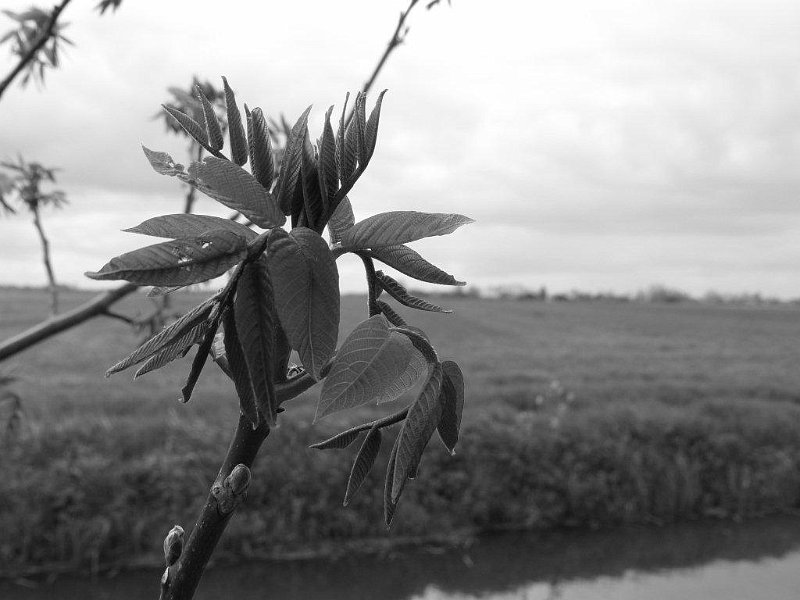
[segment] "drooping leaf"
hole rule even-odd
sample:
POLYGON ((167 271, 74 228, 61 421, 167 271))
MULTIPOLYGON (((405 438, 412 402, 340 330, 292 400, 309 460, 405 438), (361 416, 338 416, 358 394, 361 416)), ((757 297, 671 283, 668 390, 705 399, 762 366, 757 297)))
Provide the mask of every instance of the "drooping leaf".
POLYGON ((106 372, 106 377, 125 369, 150 357, 175 340, 179 340, 188 332, 206 320, 212 312, 217 301, 216 296, 207 300, 189 311, 173 323, 154 335, 128 356, 111 367, 106 372))
POLYGON ((285 223, 285 219, 272 195, 247 171, 229 161, 213 157, 206 157, 203 162, 191 163, 188 173, 198 189, 228 207, 238 211, 258 226, 264 228, 278 227, 285 223))
POLYGON ((355 224, 342 238, 342 246, 351 249, 372 249, 398 245, 428 237, 445 235, 451 233, 461 226, 475 221, 465 216, 457 214, 435 213, 426 213, 414 211, 392 211, 372 216, 355 224))
POLYGON ((407 325, 404 319, 389 305, 381 300, 377 300, 376 303, 381 312, 387 319, 391 324, 397 327, 403 327, 407 325))
POLYGON ((320 235, 309 229, 300 227, 287 234, 283 229, 273 229, 268 241, 267 260, 270 276, 274 285, 275 305, 281 324, 292 347, 297 350, 304 367, 315 379, 319 379, 322 369, 334 353, 338 336, 339 318, 339 278, 334 259, 327 245, 320 235))
POLYGON ((176 163, 168 153, 155 151, 149 149, 142 145, 142 148, 149 162, 155 171, 160 174, 170 176, 176 176, 185 174, 183 165, 176 163))
POLYGON ((206 215, 178 213, 158 216, 146 220, 137 226, 123 230, 130 233, 137 233, 157 237, 174 239, 191 238, 201 236, 211 230, 217 230, 226 229, 248 240, 254 239, 258 236, 254 231, 242 224, 232 220, 206 215))
POLYGON ((314 150, 307 132, 304 138, 303 151, 301 157, 301 177, 306 221, 305 226, 315 230, 321 229, 318 225, 323 222, 327 211, 327 199, 323 197, 320 187, 320 179, 317 168, 317 161, 314 155, 314 150))
POLYGON ((195 121, 192 117, 169 105, 161 105, 164 109, 180 126, 189 136, 199 143, 202 147, 211 152, 212 151, 205 128, 195 121))
POLYGON ((336 153, 336 142, 330 120, 333 109, 332 105, 326 113, 323 129, 323 134, 319 144, 318 161, 319 186, 325 208, 325 216, 327 217, 330 211, 329 208, 335 197, 338 190, 338 177, 336 153))
POLYGON ((381 430, 374 426, 368 433, 362 445, 359 450, 350 473, 343 505, 347 506, 361 486, 374 465, 376 459, 381 445, 382 437, 381 430))
POLYGON ((253 108, 248 122, 249 146, 251 165, 254 176, 265 189, 270 190, 274 176, 273 155, 268 127, 261 108, 253 108))
POLYGON ((406 480, 411 476, 415 475, 424 450, 439 422, 442 412, 442 404, 438 401, 442 383, 442 366, 437 363, 418 398, 411 407, 398 436, 399 441, 392 486, 392 501, 397 502, 406 480))
POLYGON ((178 339, 173 341, 157 352, 152 356, 138 369, 134 375, 134 380, 152 371, 160 368, 180 357, 183 357, 188 352, 192 345, 202 341, 208 328, 207 322, 203 322, 188 331, 178 339))
POLYGON ((365 133, 365 138, 364 165, 368 164, 372 157, 376 146, 381 107, 383 98, 387 90, 383 90, 379 95, 375 105, 366 124, 365 133))
MULTIPOLYGON (((389 457, 385 479, 384 492, 384 516, 387 527, 390 527, 393 520, 397 505, 397 499, 399 499, 399 493, 396 500, 393 494, 393 485, 396 469, 396 462, 400 439, 399 434, 394 443, 389 457)), ((405 484, 404 480, 401 487, 401 491, 405 484)))
POLYGON ((218 320, 215 319, 211 324, 202 341, 199 346, 186 381, 181 391, 182 395, 182 402, 187 403, 191 398, 194 389, 201 373, 207 361, 215 336, 218 324, 218 320))
POLYGON ((415 250, 403 245, 398 245, 374 249, 370 250, 369 255, 406 275, 421 281, 443 285, 462 286, 467 284, 454 278, 454 277, 425 260, 415 250))
POLYGON ((307 127, 307 122, 311 107, 310 105, 302 114, 291 130, 286 143, 277 184, 275 190, 275 194, 281 209, 285 215, 291 214, 291 199, 300 177, 303 145, 307 127))
POLYGON ((238 283, 235 301, 235 309, 236 327, 250 375, 258 408, 270 426, 274 426, 278 407, 277 397, 274 388, 274 378, 275 330, 277 325, 274 305, 272 284, 267 271, 266 257, 262 256, 257 260, 245 265, 238 283))
POLYGON ((244 129, 240 112, 236 102, 235 95, 228 83, 226 78, 222 77, 224 89, 226 105, 229 137, 230 139, 231 153, 233 162, 240 166, 244 165, 248 159, 248 144, 244 129))
POLYGON ((238 335, 235 315, 236 305, 228 307, 223 316, 224 339, 223 337, 225 356, 229 372, 234 384, 239 400, 241 413, 250 421, 254 428, 258 427, 260 419, 255 397, 255 393, 250 373, 242 346, 238 335))
POLYGON ((220 275, 245 258, 247 245, 244 238, 228 230, 212 230, 200 237, 163 242, 126 253, 114 258, 97 272, 87 272, 86 276, 98 280, 125 280, 141 285, 168 286, 186 285, 202 282, 220 275))
POLYGON ((220 125, 213 106, 203 92, 199 84, 196 88, 196 94, 201 103, 205 122, 208 142, 211 148, 218 151, 222 149, 224 145, 224 139, 220 125))
POLYGON ((448 313, 452 313, 452 310, 445 309, 409 294, 404 287, 391 277, 378 270, 376 273, 376 278, 382 288, 400 303, 406 306, 420 310, 433 312, 448 313))
POLYGON ((440 394, 440 402, 442 406, 442 415, 437 427, 440 438, 450 452, 454 454, 454 448, 458 441, 464 403, 464 383, 462 371, 454 361, 444 361, 442 365, 443 375, 442 388, 440 394))
POLYGON ((328 224, 332 244, 340 242, 342 235, 355 224, 355 219, 349 199, 345 196, 339 203, 330 217, 328 224))
POLYGON ((410 344, 404 343, 403 336, 392 336, 384 316, 376 315, 359 324, 346 339, 337 353, 331 369, 324 382, 317 408, 315 421, 336 411, 355 407, 372 401, 376 401, 392 391, 391 387, 403 373, 410 362, 413 349, 410 344))
POLYGON ((344 449, 351 445, 359 436, 362 430, 357 427, 335 435, 323 441, 311 445, 310 448, 323 450, 330 449, 344 449))

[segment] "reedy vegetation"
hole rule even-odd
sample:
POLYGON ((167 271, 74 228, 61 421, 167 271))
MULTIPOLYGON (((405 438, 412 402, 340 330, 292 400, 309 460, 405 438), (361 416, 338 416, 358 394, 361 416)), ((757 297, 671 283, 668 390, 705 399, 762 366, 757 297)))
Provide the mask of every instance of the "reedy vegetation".
POLYGON ((165 153, 143 149, 155 172, 179 179, 234 210, 265 231, 258 233, 237 222, 205 215, 175 214, 151 218, 128 231, 172 239, 118 256, 88 277, 100 280, 125 280, 138 285, 151 285, 164 294, 232 272, 224 288, 144 343, 139 349, 109 369, 107 375, 141 363, 137 376, 164 366, 199 345, 181 395, 187 403, 210 354, 233 381, 240 403, 239 425, 207 501, 184 548, 183 531, 175 528, 165 541, 166 569, 162 578, 162 598, 190 598, 230 516, 247 493, 251 467, 260 446, 278 420, 281 404, 324 379, 316 419, 370 402, 386 402, 398 399, 421 379, 425 382, 415 402, 392 415, 350 429, 314 446, 321 449, 347 447, 364 431, 368 432, 353 464, 344 500, 348 504, 375 463, 385 428, 400 425, 387 465, 384 498, 385 522, 390 525, 407 480, 415 478, 423 452, 435 430, 451 452, 457 443, 464 397, 464 382, 459 366, 451 361, 441 362, 423 330, 407 325, 379 296, 385 290, 406 306, 431 311, 443 310, 409 294, 399 283, 374 269, 374 258, 420 280, 449 285, 462 283, 425 260, 404 244, 427 237, 448 234, 472 220, 462 215, 405 211, 384 212, 356 223, 347 195, 368 166, 375 150, 383 92, 367 118, 365 93, 357 93, 349 119, 346 99, 334 134, 331 107, 326 114, 321 138, 313 146, 307 127, 310 106, 290 129, 278 169, 273 159, 269 128, 261 109, 245 107, 246 127, 231 88, 223 77, 231 158, 224 156, 222 127, 211 103, 198 86, 204 124, 169 106, 163 108, 211 156, 185 167, 165 153), (356 327, 337 350, 340 300, 336 259, 351 251, 365 263, 369 318, 356 327), (292 348, 297 351, 303 368, 290 378, 288 362, 292 348), (331 245, 321 236, 327 226, 331 245), (241 167, 249 161, 250 173, 241 167))

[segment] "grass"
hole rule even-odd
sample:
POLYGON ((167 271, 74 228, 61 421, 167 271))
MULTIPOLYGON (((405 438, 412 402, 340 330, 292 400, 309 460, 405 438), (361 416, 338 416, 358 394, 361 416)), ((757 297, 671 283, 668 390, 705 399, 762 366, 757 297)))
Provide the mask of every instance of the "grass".
MULTIPOLYGON (((791 361, 800 329, 797 309, 594 303, 544 303, 453 299, 454 315, 402 312, 427 331, 442 356, 456 358, 468 378, 463 438, 454 458, 433 441, 423 461, 419 480, 407 488, 390 535, 381 524, 381 474, 389 449, 384 447, 376 469, 350 507, 342 508, 341 501, 354 450, 321 452, 310 450, 308 444, 381 411, 374 407, 332 416, 313 427, 314 391, 288 405, 281 426, 270 436, 255 469, 253 488, 222 541, 222 553, 238 556, 268 555, 349 540, 439 534, 499 527, 599 526, 708 517, 742 517, 788 511, 800 507, 800 372, 791 361)), ((176 402, 188 365, 186 359, 132 383, 126 373, 105 380, 103 370, 136 346, 129 328, 116 320, 97 319, 17 356, 14 362, 26 416, 18 438, 5 438, 1 454, 0 562, 6 574, 58 568, 80 570, 104 565, 159 561, 160 541, 174 522, 189 527, 218 468, 237 409, 231 386, 216 369, 204 373, 193 401, 185 406, 176 402)), ((42 291, 0 290, 0 337, 5 338, 35 323, 47 313, 47 297, 42 291)), ((341 329, 348 332, 364 315, 364 298, 344 297, 341 329)), ((130 314, 149 310, 144 297, 127 298, 120 309, 130 314)), ((194 305, 200 294, 176 293, 177 310, 194 305)), ((80 303, 86 293, 64 292, 64 307, 80 303)))

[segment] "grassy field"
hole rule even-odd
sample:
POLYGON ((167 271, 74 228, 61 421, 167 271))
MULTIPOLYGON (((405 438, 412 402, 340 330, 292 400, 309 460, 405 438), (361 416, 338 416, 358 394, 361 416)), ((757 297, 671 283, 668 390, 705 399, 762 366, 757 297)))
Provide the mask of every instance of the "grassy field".
MULTIPOLYGON (((796 364, 800 309, 779 307, 756 308, 608 303, 553 303, 444 299, 457 311, 453 316, 401 311, 413 323, 426 330, 442 356, 458 360, 467 376, 467 399, 462 440, 457 456, 451 459, 438 442, 430 446, 417 480, 402 501, 391 537, 449 533, 496 527, 600 526, 623 522, 658 522, 707 516, 736 517, 792 510, 800 506, 800 375, 796 364)), ((134 382, 126 373, 105 380, 103 370, 135 347, 137 340, 124 323, 100 317, 15 357, 2 365, 21 379, 14 388, 23 397, 25 416, 19 436, 6 436, 0 456, 0 564, 6 575, 44 568, 87 569, 105 565, 158 561, 160 541, 174 522, 189 527, 218 466, 238 408, 231 387, 219 371, 209 367, 189 405, 176 402, 188 365, 186 359, 134 382)), ((333 416, 312 427, 314 390, 289 404, 281 425, 267 440, 248 499, 223 540, 224 554, 254 556, 322 546, 333 541, 386 538, 380 505, 385 448, 360 497, 347 509, 340 506, 353 451, 320 453, 306 445, 380 411, 373 407, 333 416)), ((48 311, 44 292, 0 289, 0 338, 6 338, 38 322, 48 311)), ((341 326, 345 333, 364 317, 364 298, 344 297, 341 326)), ((150 310, 144 297, 132 297, 119 307, 129 315, 150 310)), ((176 310, 189 308, 201 294, 176 293, 176 310)), ((88 294, 65 292, 63 307, 79 304, 88 294)))

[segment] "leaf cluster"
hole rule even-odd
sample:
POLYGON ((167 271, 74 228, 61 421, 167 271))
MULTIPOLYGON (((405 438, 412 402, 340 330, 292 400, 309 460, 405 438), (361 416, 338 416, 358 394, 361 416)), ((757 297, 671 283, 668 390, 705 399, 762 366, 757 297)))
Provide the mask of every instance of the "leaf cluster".
POLYGON ((56 183, 55 173, 57 169, 45 167, 38 162, 28 162, 20 156, 16 162, 5 161, 0 163, 0 167, 6 169, 6 173, 0 172, 0 208, 12 214, 16 212, 10 200, 11 195, 16 195, 16 200, 26 206, 29 210, 34 211, 46 206, 60 208, 67 203, 66 196, 62 190, 55 190, 47 192, 42 190, 42 183, 56 183))
POLYGON ((364 431, 368 432, 355 460, 345 499, 346 504, 361 485, 375 462, 386 428, 399 426, 386 474, 386 520, 389 525, 406 482, 416 476, 423 452, 435 429, 451 452, 457 442, 464 396, 463 376, 456 363, 441 361, 424 332, 409 325, 381 296, 383 292, 403 306, 425 311, 450 312, 410 294, 398 281, 374 267, 374 259, 419 280, 449 285, 464 284, 421 257, 405 244, 427 237, 448 234, 472 220, 462 215, 393 210, 357 222, 348 195, 370 162, 376 146, 383 92, 367 117, 365 94, 356 94, 351 118, 346 118, 347 98, 337 122, 332 122, 333 106, 327 110, 320 139, 312 142, 308 128, 309 106, 286 132, 286 143, 279 158, 273 148, 274 134, 260 108, 239 110, 233 91, 223 77, 223 91, 230 156, 224 155, 224 126, 202 88, 197 88, 200 111, 164 106, 166 113, 190 138, 212 155, 184 167, 166 153, 143 149, 155 172, 180 180, 246 217, 250 225, 206 215, 180 214, 156 216, 127 231, 168 239, 116 257, 88 277, 100 280, 121 280, 158 287, 161 294, 232 271, 224 288, 145 342, 139 349, 109 369, 107 375, 140 364, 136 377, 186 355, 194 345, 198 346, 181 398, 188 402, 209 354, 233 381, 242 412, 255 428, 264 422, 274 427, 284 398, 277 391, 304 377, 322 383, 316 419, 370 402, 383 403, 397 400, 422 381, 421 392, 410 405, 382 419, 356 427, 314 446, 321 449, 346 447, 364 431), (364 264, 369 294, 369 317, 355 328, 338 348, 340 298, 337 259, 347 252, 359 256, 364 264), (299 375, 287 370, 290 351, 297 351, 303 368, 299 375), (330 243, 322 236, 327 227, 330 243))

